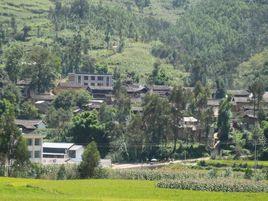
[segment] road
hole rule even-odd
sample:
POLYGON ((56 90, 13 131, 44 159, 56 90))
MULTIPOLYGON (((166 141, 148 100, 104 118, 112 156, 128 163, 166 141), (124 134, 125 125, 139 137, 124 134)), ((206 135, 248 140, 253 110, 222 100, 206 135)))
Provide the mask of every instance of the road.
POLYGON ((119 164, 112 164, 112 169, 126 169, 143 168, 147 168, 160 167, 172 164, 176 164, 180 163, 183 164, 187 163, 191 163, 203 160, 208 160, 211 158, 207 157, 203 157, 205 158, 192 159, 186 160, 176 160, 172 162, 162 162, 150 164, 151 163, 137 163, 119 164))

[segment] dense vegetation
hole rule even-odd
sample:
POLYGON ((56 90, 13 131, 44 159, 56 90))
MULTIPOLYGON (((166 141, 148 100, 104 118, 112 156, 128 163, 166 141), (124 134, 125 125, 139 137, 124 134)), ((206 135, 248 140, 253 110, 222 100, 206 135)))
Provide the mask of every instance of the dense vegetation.
MULTIPOLYGON (((254 54, 262 52, 267 46, 267 20, 268 6, 266 1, 248 1, 244 0, 232 1, 219 0, 215 1, 177 1, 171 0, 163 2, 157 0, 147 1, 128 1, 124 2, 120 0, 110 1, 54 1, 41 2, 37 0, 21 3, 5 0, 0 3, 1 23, 0 32, 1 62, 4 66, 6 59, 6 55, 11 45, 15 43, 22 47, 25 53, 33 45, 39 45, 47 47, 59 57, 62 75, 74 71, 80 71, 101 72, 114 69, 117 65, 124 72, 137 72, 143 81, 156 59, 152 55, 161 59, 162 67, 171 82, 178 81, 173 75, 182 79, 187 85, 195 85, 196 81, 200 80, 204 83, 208 82, 214 85, 216 77, 221 76, 228 87, 238 87, 232 83, 242 74, 247 74, 250 70, 243 65, 238 68, 241 63, 250 59, 254 54), (139 60, 141 55, 144 61, 139 60), (185 76, 186 71, 190 76, 185 76)), ((266 71, 260 63, 259 75, 266 71)), ((239 81, 241 87, 247 87, 247 83, 239 81)))

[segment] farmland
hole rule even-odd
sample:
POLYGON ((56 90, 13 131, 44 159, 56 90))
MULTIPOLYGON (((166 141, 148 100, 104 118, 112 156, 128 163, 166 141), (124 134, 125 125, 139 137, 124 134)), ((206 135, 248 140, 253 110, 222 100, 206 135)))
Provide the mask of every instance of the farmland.
POLYGON ((155 186, 156 182, 146 181, 111 180, 81 180, 59 181, 38 180, 5 178, 0 178, 0 200, 4 201, 17 200, 23 201, 24 200, 104 200, 102 201, 111 200, 125 201, 136 200, 142 201, 143 200, 185 200, 189 201, 219 200, 223 201, 225 200, 242 201, 247 199, 249 201, 253 200, 255 201, 259 200, 263 201, 268 200, 268 197, 266 193, 219 193, 209 192, 187 191, 160 189, 155 186))

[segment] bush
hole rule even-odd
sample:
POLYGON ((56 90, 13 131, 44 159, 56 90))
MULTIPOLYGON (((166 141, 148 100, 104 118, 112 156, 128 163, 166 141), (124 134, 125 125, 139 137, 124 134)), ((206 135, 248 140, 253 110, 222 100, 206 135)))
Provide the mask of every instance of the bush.
POLYGON ((208 171, 207 176, 209 179, 217 178, 217 170, 216 169, 212 169, 208 171))
POLYGON ((173 189, 190 190, 207 191, 228 192, 268 192, 268 184, 266 183, 256 182, 245 180, 241 180, 227 179, 229 180, 222 179, 206 180, 186 179, 182 179, 180 180, 168 180, 157 183, 157 187, 162 188, 169 188, 173 189))
POLYGON ((66 175, 66 170, 64 165, 61 165, 59 170, 57 174, 57 180, 65 180, 67 178, 66 175))
POLYGON ((252 169, 248 168, 247 168, 245 172, 244 177, 246 179, 251 179, 253 175, 253 173, 252 169))
POLYGON ((223 173, 223 177, 231 177, 233 174, 233 172, 231 168, 226 168, 223 173))

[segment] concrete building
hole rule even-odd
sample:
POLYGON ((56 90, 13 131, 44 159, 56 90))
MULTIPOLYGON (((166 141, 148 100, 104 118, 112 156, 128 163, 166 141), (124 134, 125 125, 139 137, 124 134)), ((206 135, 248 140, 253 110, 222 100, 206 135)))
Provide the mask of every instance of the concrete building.
POLYGON ((76 145, 73 143, 54 143, 47 142, 43 143, 43 156, 42 163, 45 164, 56 164, 75 163, 80 163, 82 160, 82 155, 84 151, 84 147, 80 145, 76 145))
POLYGON ((42 156, 43 146, 42 148, 43 140, 43 136, 39 134, 36 132, 38 129, 42 129, 46 127, 43 121, 41 120, 27 120, 17 119, 16 118, 15 123, 20 129, 24 138, 26 139, 27 144, 30 157, 30 161, 34 163, 38 163, 42 162, 42 156))
POLYGON ((84 73, 77 74, 73 73, 69 73, 68 76, 68 80, 69 84, 76 85, 78 85, 86 87, 112 87, 113 85, 112 75, 110 74, 102 74, 104 75, 96 74, 82 74, 84 73))

